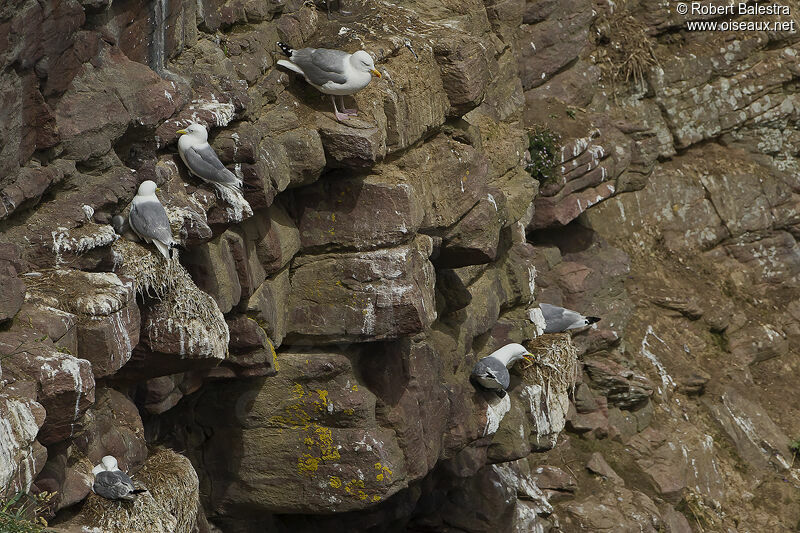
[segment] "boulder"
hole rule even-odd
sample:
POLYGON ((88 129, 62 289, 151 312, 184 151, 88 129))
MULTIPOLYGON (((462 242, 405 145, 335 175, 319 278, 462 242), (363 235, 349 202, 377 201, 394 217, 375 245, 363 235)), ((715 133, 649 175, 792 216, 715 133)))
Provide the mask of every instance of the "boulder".
POLYGON ((77 315, 77 356, 91 362, 94 378, 100 378, 113 374, 130 359, 132 348, 138 343, 140 314, 135 299, 135 290, 132 282, 123 282, 117 275, 110 273, 90 273, 74 270, 63 270, 59 269, 35 274, 29 278, 29 301, 34 304, 56 308, 77 315))
POLYGON ((237 517, 245 510, 252 512, 302 513, 364 509, 384 500, 407 485, 404 459, 393 431, 378 426, 375 417, 375 396, 358 383, 347 356, 333 352, 282 352, 278 355, 279 373, 276 377, 212 384, 201 399, 196 414, 200 423, 215 428, 202 450, 204 469, 213 480, 210 496, 211 507, 217 515, 237 517), (302 498, 295 497, 297 493, 307 494, 302 498))
POLYGON ((417 191, 409 184, 382 181, 378 176, 371 175, 364 177, 332 176, 295 192, 293 208, 296 213, 302 248, 306 250, 356 249, 363 250, 396 245, 409 240, 414 236, 422 223, 423 213, 417 191))
POLYGON ((36 439, 37 434, 45 419, 45 409, 31 398, 33 392, 32 387, 5 385, 0 390, 0 424, 4 428, 0 435, 0 445, 4 458, 0 466, 0 485, 11 491, 27 491, 39 471, 44 465, 48 452, 36 439))
POLYGON ((419 332, 429 326, 435 318, 433 295, 434 273, 428 258, 432 251, 431 239, 426 236, 419 236, 408 245, 359 253, 326 254, 296 257, 292 266, 289 324, 290 343, 307 339, 317 343, 391 339, 419 332))

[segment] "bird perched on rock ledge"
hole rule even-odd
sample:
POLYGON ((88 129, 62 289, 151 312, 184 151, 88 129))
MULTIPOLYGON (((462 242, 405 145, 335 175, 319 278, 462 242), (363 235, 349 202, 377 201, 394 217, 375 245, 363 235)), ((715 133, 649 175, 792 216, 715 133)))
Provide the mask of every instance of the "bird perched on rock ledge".
POLYGON ((152 242, 163 256, 168 260, 170 259, 170 249, 178 244, 172 235, 169 219, 165 209, 155 194, 156 190, 156 183, 150 180, 145 180, 139 187, 137 194, 133 199, 128 220, 129 227, 143 240, 148 243, 152 242))
POLYGON ((136 489, 131 478, 118 468, 117 460, 111 455, 102 457, 100 464, 94 467, 91 473, 95 476, 92 488, 93 492, 104 498, 111 500, 122 500, 131 501, 135 499, 137 495, 147 491, 147 489, 136 489))
POLYGON ((330 95, 333 104, 336 119, 340 121, 346 120, 358 112, 354 109, 345 109, 343 95, 352 95, 366 87, 370 82, 373 76, 380 78, 381 74, 376 70, 373 59, 366 51, 360 50, 352 54, 339 50, 320 48, 304 48, 297 50, 293 49, 284 43, 278 42, 279 47, 289 60, 277 60, 278 64, 304 76, 306 81, 323 93, 330 95), (336 99, 337 95, 342 108, 341 113, 337 107, 336 99))
POLYGON ((545 303, 541 303, 539 307, 541 310, 546 326, 544 333, 557 333, 575 329, 583 328, 601 320, 601 318, 592 316, 586 317, 577 312, 561 307, 545 303))
POLYGON ((510 383, 510 375, 507 368, 527 356, 533 356, 526 348, 519 344, 515 343, 511 343, 502 347, 488 356, 481 359, 475 364, 470 377, 471 381, 482 388, 496 392, 498 396, 502 398, 506 395, 506 390, 510 383))
POLYGON ((219 187, 224 187, 238 191, 242 191, 242 180, 224 166, 213 149, 208 142, 208 133, 204 125, 193 123, 175 133, 182 134, 178 141, 178 147, 179 155, 190 172, 209 184, 219 187))

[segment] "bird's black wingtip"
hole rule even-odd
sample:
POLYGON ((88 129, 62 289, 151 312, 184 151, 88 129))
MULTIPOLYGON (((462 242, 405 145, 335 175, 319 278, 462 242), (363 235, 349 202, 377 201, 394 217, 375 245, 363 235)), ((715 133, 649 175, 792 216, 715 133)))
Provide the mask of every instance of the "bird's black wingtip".
POLYGON ((134 494, 138 494, 142 493, 147 492, 147 489, 135 489, 130 493, 134 494))
POLYGON ((288 45, 282 42, 278 41, 277 44, 278 46, 281 50, 287 57, 291 58, 293 49, 288 45))
POLYGON ((590 324, 592 324, 600 321, 602 319, 599 317, 593 317, 589 316, 591 317, 586 317, 587 325, 590 324))

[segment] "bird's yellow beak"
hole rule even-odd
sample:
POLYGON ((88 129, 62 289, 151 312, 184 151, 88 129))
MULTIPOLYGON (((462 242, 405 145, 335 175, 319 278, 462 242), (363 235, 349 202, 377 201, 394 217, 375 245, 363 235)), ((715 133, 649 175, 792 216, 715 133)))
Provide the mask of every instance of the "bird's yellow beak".
POLYGON ((381 73, 377 70, 376 69, 372 69, 371 72, 373 76, 380 78, 382 77, 381 73))
POLYGON ((185 134, 189 133, 184 129, 181 129, 176 132, 178 134, 185 134))
POLYGON ((156 192, 161 192, 161 188, 159 187, 157 187, 156 190, 156 192))

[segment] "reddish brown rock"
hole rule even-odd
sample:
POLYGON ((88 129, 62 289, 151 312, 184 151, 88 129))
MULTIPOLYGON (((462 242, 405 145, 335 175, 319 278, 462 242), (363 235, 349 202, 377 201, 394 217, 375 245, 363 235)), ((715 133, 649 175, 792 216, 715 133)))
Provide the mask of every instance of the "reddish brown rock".
POLYGON ((289 298, 291 290, 289 269, 287 268, 265 280, 248 300, 246 310, 249 317, 253 318, 264 331, 276 348, 281 345, 287 333, 288 325, 289 310, 285 303, 289 298))
POLYGON ((450 102, 452 114, 462 115, 482 102, 491 74, 491 64, 487 48, 479 39, 471 38, 462 35, 457 37, 453 36, 443 37, 435 40, 434 55, 441 72, 442 84, 450 102))
POLYGON ((409 245, 366 252, 300 257, 295 260, 291 280, 292 291, 290 299, 289 336, 292 340, 313 339, 317 342, 331 342, 390 339, 418 332, 428 327, 435 317, 433 294, 434 275, 432 266, 428 260, 432 250, 431 239, 426 236, 419 236, 409 245))
POLYGON ((298 228, 282 207, 278 205, 273 205, 267 211, 267 215, 261 227, 265 228, 259 233, 260 239, 257 243, 256 248, 259 259, 266 272, 270 275, 282 269, 300 249, 301 241, 298 228))
POLYGON ((0 419, 4 428, 0 436, 3 452, 6 458, 0 467, 0 485, 9 489, 25 491, 43 466, 47 456, 47 450, 36 440, 36 436, 46 417, 45 409, 32 398, 36 391, 31 384, 18 383, 4 386, 0 389, 0 419))
POLYGON ((24 300, 26 289, 25 283, 17 277, 16 269, 10 263, 0 260, 0 323, 14 317, 22 306, 24 300))
POLYGON ((653 395, 653 385, 647 377, 636 373, 609 359, 594 356, 583 360, 584 367, 595 387, 601 390, 611 404, 626 408, 634 408, 639 407, 653 395))
POLYGON ((77 334, 78 350, 77 355, 91 362, 93 375, 99 378, 112 374, 126 363, 130 357, 132 348, 137 344, 139 336, 139 312, 132 283, 122 281, 113 273, 89 273, 73 270, 55 270, 30 278, 30 302, 74 313, 78 318, 77 334))
POLYGON ((369 249, 394 245, 409 240, 421 225, 423 214, 415 189, 410 185, 402 183, 384 182, 372 176, 365 178, 349 178, 342 176, 332 176, 311 186, 299 190, 294 196, 294 203, 302 247, 311 250, 336 248, 369 249))
MULTIPOLYGON (((241 300, 242 288, 237 270, 237 263, 234 258, 230 240, 223 235, 200 246, 193 247, 189 252, 183 255, 184 263, 193 280, 200 289, 212 296, 223 313, 229 312, 241 300)), ((246 282, 250 284, 250 290, 252 290, 253 280, 248 272, 245 254, 241 241, 235 234, 231 234, 234 241, 240 244, 239 251, 241 271, 246 282)))

